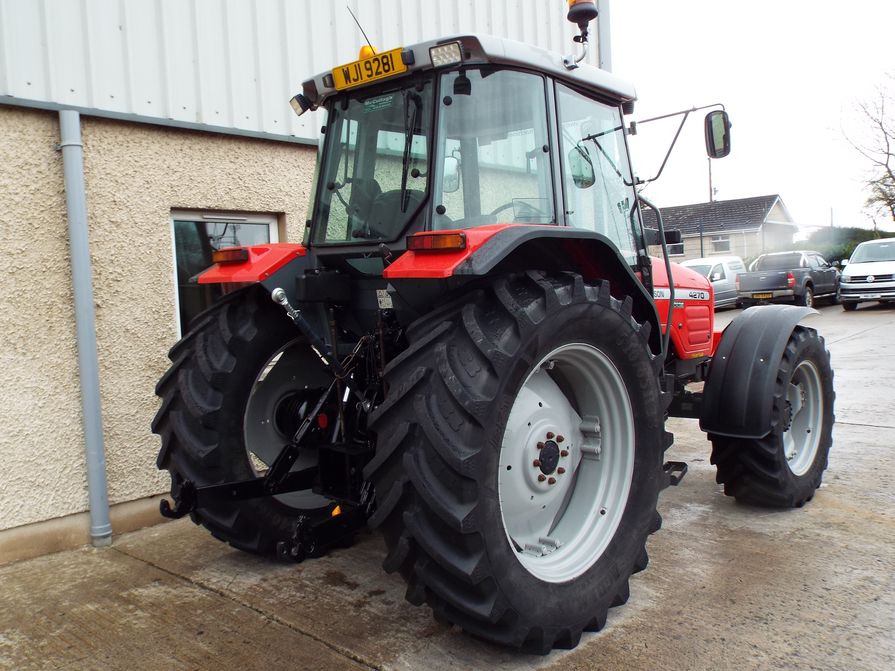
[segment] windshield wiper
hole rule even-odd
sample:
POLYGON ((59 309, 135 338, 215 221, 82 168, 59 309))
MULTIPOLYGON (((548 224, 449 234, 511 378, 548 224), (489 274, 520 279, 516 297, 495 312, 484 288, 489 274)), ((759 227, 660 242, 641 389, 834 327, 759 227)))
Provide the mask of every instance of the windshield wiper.
POLYGON ((405 126, 404 149, 402 163, 402 172, 400 198, 400 209, 402 213, 405 213, 409 204, 409 191, 407 187, 408 176, 411 160, 411 147, 414 135, 419 130, 420 114, 422 103, 421 97, 416 92, 405 92, 405 126), (408 102, 412 103, 413 109, 408 120, 408 102))

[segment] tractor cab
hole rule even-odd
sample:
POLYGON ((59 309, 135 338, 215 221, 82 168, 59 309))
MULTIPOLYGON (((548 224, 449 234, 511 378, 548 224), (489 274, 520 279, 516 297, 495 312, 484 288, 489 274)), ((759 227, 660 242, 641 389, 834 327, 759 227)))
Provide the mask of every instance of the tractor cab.
POLYGON ((622 115, 635 99, 634 88, 615 77, 585 64, 568 70, 558 55, 505 39, 470 35, 444 39, 377 54, 333 69, 303 83, 303 93, 292 100, 298 110, 322 108, 327 115, 306 243, 320 253, 368 253, 384 244, 395 257, 406 249, 406 236, 424 232, 457 231, 504 224, 580 228, 606 237, 634 271, 646 262, 646 246, 636 201, 622 115))

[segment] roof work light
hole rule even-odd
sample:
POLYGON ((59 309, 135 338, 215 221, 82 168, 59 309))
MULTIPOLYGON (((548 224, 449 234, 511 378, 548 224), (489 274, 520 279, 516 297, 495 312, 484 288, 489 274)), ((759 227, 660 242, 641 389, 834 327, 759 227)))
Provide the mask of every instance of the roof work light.
POLYGON ((462 50, 459 42, 453 42, 440 45, 430 48, 430 56, 433 67, 440 67, 452 65, 462 62, 462 50))

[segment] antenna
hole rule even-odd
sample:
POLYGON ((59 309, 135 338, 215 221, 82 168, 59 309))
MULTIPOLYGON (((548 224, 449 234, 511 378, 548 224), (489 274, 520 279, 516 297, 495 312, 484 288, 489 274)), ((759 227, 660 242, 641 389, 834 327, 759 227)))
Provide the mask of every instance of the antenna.
POLYGON ((346 8, 352 17, 370 48, 375 50, 371 42, 365 32, 359 21, 351 9, 350 6, 346 5, 346 8))

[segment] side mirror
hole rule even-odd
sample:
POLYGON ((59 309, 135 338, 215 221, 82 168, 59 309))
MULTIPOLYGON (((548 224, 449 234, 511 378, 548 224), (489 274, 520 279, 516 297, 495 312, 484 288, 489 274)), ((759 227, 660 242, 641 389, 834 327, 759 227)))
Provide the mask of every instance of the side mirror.
POLYGON ((569 169, 573 182, 577 188, 584 189, 591 187, 595 182, 595 174, 591 158, 586 147, 580 144, 578 144, 570 150, 568 155, 569 169))
POLYGON ((454 156, 449 156, 444 159, 443 183, 442 187, 443 193, 454 193, 460 188, 460 162, 458 158, 454 156))
POLYGON ((706 148, 707 153, 710 158, 719 159, 727 156, 730 152, 731 147, 730 140, 730 130, 731 126, 728 114, 724 111, 718 109, 707 114, 705 118, 704 125, 706 148))

